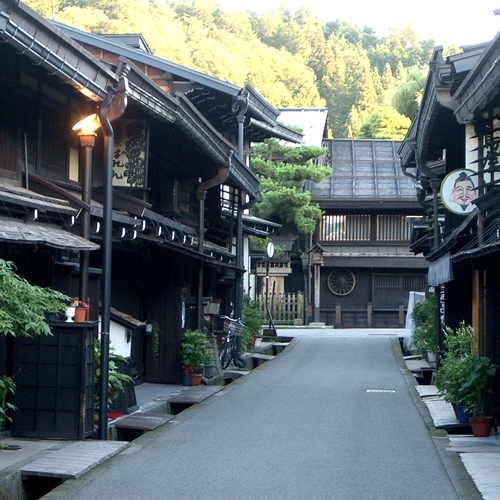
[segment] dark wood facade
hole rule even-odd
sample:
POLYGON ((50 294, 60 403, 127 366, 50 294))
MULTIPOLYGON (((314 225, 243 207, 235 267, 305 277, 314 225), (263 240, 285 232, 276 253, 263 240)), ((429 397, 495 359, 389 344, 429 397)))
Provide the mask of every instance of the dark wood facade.
MULTIPOLYGON (((245 163, 251 142, 274 136, 296 141, 302 136, 276 123, 278 113, 249 85, 241 88, 164 61, 147 52, 121 43, 128 40, 95 36, 48 22, 21 2, 0 1, 3 21, 0 27, 0 104, 0 258, 14 261, 20 274, 34 284, 55 288, 73 297, 78 296, 82 278, 82 251, 89 251, 88 292, 91 320, 98 321, 101 296, 104 184, 106 163, 103 131, 98 129, 91 154, 90 201, 85 201, 83 145, 72 127, 80 118, 95 112, 116 93, 120 84, 126 79, 127 104, 114 120, 111 307, 136 319, 137 326, 153 321, 159 324, 159 336, 154 340, 139 326, 132 336, 131 362, 138 381, 180 383, 179 343, 183 330, 203 325, 203 302, 209 298, 221 300, 221 314, 228 313, 239 292, 245 270, 242 261, 243 205, 257 198, 259 182, 245 163), (216 112, 205 109, 201 94, 217 101, 216 112), (89 217, 89 235, 85 237, 83 219, 89 217)), ((12 345, 2 341, 0 369, 11 372, 12 345)))

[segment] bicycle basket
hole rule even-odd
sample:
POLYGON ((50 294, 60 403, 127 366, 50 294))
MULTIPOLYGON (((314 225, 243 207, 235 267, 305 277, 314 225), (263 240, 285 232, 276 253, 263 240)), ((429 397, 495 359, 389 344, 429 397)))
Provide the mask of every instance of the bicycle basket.
POLYGON ((229 321, 231 320, 225 319, 223 323, 223 329, 224 333, 228 333, 231 329, 235 335, 241 335, 244 325, 241 321, 233 322, 229 321))

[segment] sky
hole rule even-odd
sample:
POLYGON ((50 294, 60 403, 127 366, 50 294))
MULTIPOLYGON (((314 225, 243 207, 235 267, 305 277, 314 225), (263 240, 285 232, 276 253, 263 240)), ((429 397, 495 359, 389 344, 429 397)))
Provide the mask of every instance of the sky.
POLYGON ((432 38, 438 42, 460 46, 490 41, 500 30, 500 16, 494 16, 493 9, 500 9, 500 0, 476 0, 468 2, 448 2, 441 0, 419 0, 415 2, 400 0, 215 0, 226 11, 242 10, 262 13, 284 5, 294 12, 306 4, 322 22, 333 21, 340 18, 351 24, 361 27, 372 27, 378 36, 386 36, 392 28, 402 28, 412 19, 420 40, 432 38))

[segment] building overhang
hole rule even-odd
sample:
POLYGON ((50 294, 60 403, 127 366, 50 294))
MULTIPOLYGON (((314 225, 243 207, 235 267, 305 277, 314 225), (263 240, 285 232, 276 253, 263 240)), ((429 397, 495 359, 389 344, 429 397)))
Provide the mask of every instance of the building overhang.
POLYGON ((10 0, 0 0, 0 39, 8 43, 40 65, 87 97, 95 101, 102 101, 108 97, 110 88, 114 88, 118 83, 118 79, 106 66, 37 13, 21 2, 17 2, 10 0))
POLYGON ((82 251, 83 250, 88 251, 100 249, 98 245, 58 227, 48 224, 43 224, 15 219, 0 218, 0 241, 10 243, 21 244, 44 245, 55 248, 62 249, 82 251))
POLYGON ((369 268, 373 270, 390 268, 395 270, 398 269, 427 269, 429 264, 424 258, 411 255, 407 256, 382 255, 361 253, 348 255, 336 254, 332 254, 327 251, 323 254, 324 267, 339 267, 362 268, 369 268))

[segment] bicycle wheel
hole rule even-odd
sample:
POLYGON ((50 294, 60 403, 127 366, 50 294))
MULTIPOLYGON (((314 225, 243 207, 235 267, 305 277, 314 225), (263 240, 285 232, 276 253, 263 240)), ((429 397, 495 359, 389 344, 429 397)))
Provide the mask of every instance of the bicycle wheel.
POLYGON ((225 369, 230 365, 232 357, 232 352, 230 342, 226 339, 225 339, 220 353, 220 357, 221 369, 225 369))

